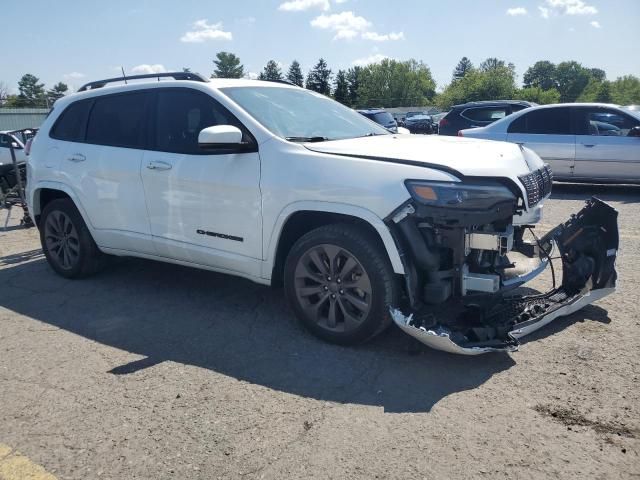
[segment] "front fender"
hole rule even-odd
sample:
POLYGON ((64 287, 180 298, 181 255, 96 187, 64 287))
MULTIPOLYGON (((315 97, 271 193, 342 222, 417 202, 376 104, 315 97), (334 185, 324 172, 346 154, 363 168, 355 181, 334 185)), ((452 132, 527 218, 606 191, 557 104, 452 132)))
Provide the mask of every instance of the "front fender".
POLYGON ((270 278, 275 262, 277 249, 283 227, 288 219, 296 212, 305 211, 313 211, 346 215, 362 219, 372 226, 378 233, 383 243, 395 274, 404 274, 404 269, 398 250, 389 230, 381 218, 369 210, 354 205, 331 202, 305 201, 298 201, 290 204, 283 208, 278 216, 271 232, 265 236, 264 251, 268 253, 263 264, 263 278, 270 278))

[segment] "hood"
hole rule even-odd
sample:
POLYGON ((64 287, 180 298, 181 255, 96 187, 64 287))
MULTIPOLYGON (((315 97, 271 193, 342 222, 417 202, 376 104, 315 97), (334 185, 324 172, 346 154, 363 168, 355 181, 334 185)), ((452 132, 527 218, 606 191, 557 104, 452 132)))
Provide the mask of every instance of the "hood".
POLYGON ((307 149, 321 153, 367 158, 396 163, 408 163, 448 171, 457 176, 517 177, 540 167, 544 164, 537 156, 527 154, 517 145, 511 143, 443 136, 403 135, 381 135, 379 136, 366 137, 304 144, 307 149))

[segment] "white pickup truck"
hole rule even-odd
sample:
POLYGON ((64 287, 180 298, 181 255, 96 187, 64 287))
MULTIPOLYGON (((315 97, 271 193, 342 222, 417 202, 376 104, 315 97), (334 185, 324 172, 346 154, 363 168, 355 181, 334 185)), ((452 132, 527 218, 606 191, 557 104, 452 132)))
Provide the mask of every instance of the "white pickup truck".
POLYGON ((429 346, 467 354, 516 349, 519 337, 615 290, 615 261, 618 245, 617 214, 611 207, 593 198, 581 212, 540 239, 524 233, 541 219, 544 201, 551 193, 552 173, 534 152, 514 144, 445 137, 393 134, 350 109, 314 92, 282 83, 224 79, 208 80, 190 72, 129 77, 125 86, 119 78, 93 82, 58 101, 33 142, 28 162, 28 199, 30 211, 40 231, 43 250, 52 268, 63 277, 76 278, 96 272, 107 255, 135 256, 238 275, 269 286, 282 284, 294 313, 310 331, 325 340, 348 345, 369 340, 395 321, 398 326, 429 346), (563 276, 550 292, 525 297, 512 295, 514 289, 542 271, 554 255, 561 255, 563 276))

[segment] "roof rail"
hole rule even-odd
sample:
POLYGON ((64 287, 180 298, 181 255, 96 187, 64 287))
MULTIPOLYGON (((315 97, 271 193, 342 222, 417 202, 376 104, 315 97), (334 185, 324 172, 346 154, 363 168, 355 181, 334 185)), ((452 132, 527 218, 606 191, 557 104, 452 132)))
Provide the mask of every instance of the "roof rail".
POLYGON ((84 85, 78 90, 79 92, 101 88, 110 83, 120 82, 124 81, 125 83, 129 80, 148 79, 157 78, 159 82, 161 78, 172 78, 176 80, 189 80, 202 82, 206 82, 209 80, 200 74, 189 72, 165 72, 167 73, 144 74, 139 75, 123 76, 90 82, 84 85))
POLYGON ((281 79, 280 80, 276 79, 259 79, 257 80, 263 81, 277 83, 284 84, 292 86, 299 86, 295 84, 294 83, 287 80, 281 79))

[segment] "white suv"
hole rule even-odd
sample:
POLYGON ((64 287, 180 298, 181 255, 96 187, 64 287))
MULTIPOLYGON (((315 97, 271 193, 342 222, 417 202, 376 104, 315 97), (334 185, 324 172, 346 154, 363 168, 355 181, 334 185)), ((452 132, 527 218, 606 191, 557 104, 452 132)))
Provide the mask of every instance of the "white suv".
POLYGON ((191 72, 129 77, 126 85, 108 85, 122 79, 96 81, 58 101, 33 142, 28 164, 28 201, 31 214, 39 228, 43 250, 52 268, 63 277, 76 278, 95 272, 107 255, 142 257, 242 276, 263 284, 282 284, 295 314, 309 330, 325 340, 346 344, 366 341, 394 321, 408 333, 437 348, 465 353, 515 349, 518 337, 611 292, 615 285, 614 263, 618 240, 615 210, 597 200, 590 201, 581 214, 537 241, 524 240, 524 230, 541 219, 542 206, 551 189, 551 172, 534 152, 513 144, 443 137, 393 134, 352 110, 319 94, 283 83, 228 79, 207 80, 191 72), (516 299, 502 295, 544 270, 556 243, 563 257, 564 282, 546 294, 516 299))

